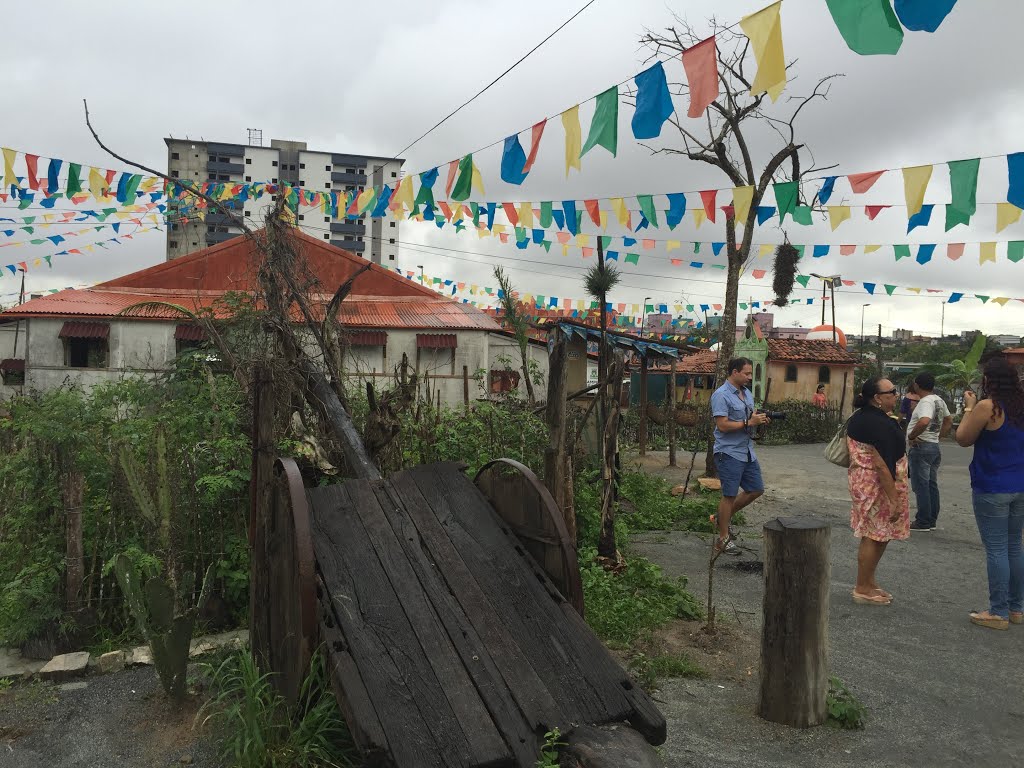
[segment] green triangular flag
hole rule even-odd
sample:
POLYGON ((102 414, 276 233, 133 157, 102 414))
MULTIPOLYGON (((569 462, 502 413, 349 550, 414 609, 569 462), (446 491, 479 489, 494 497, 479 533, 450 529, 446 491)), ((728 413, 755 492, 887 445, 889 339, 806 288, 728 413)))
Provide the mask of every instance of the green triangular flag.
POLYGON ((895 260, 898 261, 903 258, 909 258, 911 255, 911 251, 910 246, 906 244, 894 245, 895 260))
POLYGON ((545 201, 541 202, 540 215, 540 227, 546 229, 550 227, 552 223, 552 201, 545 201))
POLYGON ((805 275, 796 275, 795 279, 802 287, 806 288, 809 283, 810 277, 805 275))
MULTIPOLYGON (((35 227, 33 226, 24 226, 26 227, 22 227, 23 231, 30 234, 34 234, 35 227)), ((97 227, 94 229, 98 230, 102 229, 102 227, 97 227)))
POLYGON ((52 260, 52 255, 48 255, 43 257, 46 262, 47 262, 48 266, 52 268, 52 263, 51 258, 52 260))
POLYGON ((548 240, 542 240, 541 244, 544 248, 546 252, 550 252, 550 247, 551 249, 552 242, 548 240))
POLYGON ((627 253, 625 257, 625 262, 627 263, 638 264, 639 260, 639 254, 633 253, 627 253))
POLYGON ((746 310, 747 308, 747 304, 742 302, 738 304, 738 305, 741 310, 746 310))
POLYGON ((701 243, 699 242, 694 242, 694 254, 698 254, 700 253, 700 249, 701 243))
POLYGON ((590 309, 598 309, 600 304, 596 301, 592 301, 591 303, 590 301, 590 309))
POLYGON ((778 210, 780 218, 780 223, 784 223, 786 213, 792 214, 795 210, 798 193, 798 184, 795 180, 789 182, 777 183, 773 185, 778 210))
POLYGON ((641 211, 653 227, 657 228, 659 226, 656 209, 651 195, 637 195, 637 200, 641 211))
POLYGON ((606 148, 614 157, 617 151, 618 95, 618 86, 613 86, 596 97, 596 108, 587 139, 581 150, 580 158, 595 146, 600 145, 606 148))
POLYGON ((808 225, 812 225, 812 208, 809 206, 796 206, 793 212, 793 221, 798 224, 807 226, 808 225))
POLYGON ((138 174, 132 174, 129 179, 125 189, 125 203, 130 205, 135 203, 137 190, 142 180, 142 176, 138 174))
POLYGON ((969 224, 971 217, 975 214, 977 205, 976 198, 980 160, 976 158, 967 160, 953 161, 948 163, 950 175, 951 193, 951 203, 945 206, 945 230, 948 231, 960 224, 969 224))
POLYGON ((1015 263, 1021 261, 1024 256, 1024 241, 1010 241, 1007 245, 1007 259, 1010 261, 1015 263))
POLYGON ((884 288, 889 296, 891 296, 895 290, 897 286, 885 284, 884 288))
POLYGON ((600 236, 601 246, 606 253, 609 248, 613 238, 610 236, 600 236))
POLYGON ((903 29, 892 7, 891 0, 825 0, 835 23, 849 48, 860 55, 893 54, 898 52, 903 41, 903 29))
POLYGON ((805 245, 803 244, 792 245, 797 251, 799 254, 799 258, 803 258, 805 251, 805 245))
POLYGON ((39 239, 31 239, 29 242, 34 245, 39 244, 46 242, 45 238, 41 238, 39 239))
POLYGON ((473 161, 472 153, 460 159, 458 166, 458 176, 455 184, 452 190, 451 199, 461 202, 467 200, 471 192, 472 181, 473 161))
POLYGON ((686 311, 689 312, 693 312, 694 310, 694 305, 690 304, 692 305, 686 305, 686 311))
POLYGON ((69 163, 68 176, 66 186, 66 196, 69 198, 81 192, 82 188, 80 177, 81 165, 76 163, 69 163))
POLYGON ((990 297, 988 296, 984 296, 975 294, 976 298, 982 301, 982 303, 987 303, 990 297))
POLYGON ((34 216, 30 216, 28 217, 24 217, 23 221, 26 223, 30 224, 34 223, 34 221, 36 217, 34 216))
POLYGON ((714 269, 724 270, 726 269, 726 265, 722 264, 713 264, 710 266, 714 269))
POLYGON ((470 207, 472 215, 474 227, 475 229, 479 229, 480 223, 480 215, 481 211, 480 207, 476 202, 470 203, 470 207))
POLYGON ((515 235, 517 243, 520 243, 524 241, 528 240, 527 229, 516 226, 514 227, 515 235))

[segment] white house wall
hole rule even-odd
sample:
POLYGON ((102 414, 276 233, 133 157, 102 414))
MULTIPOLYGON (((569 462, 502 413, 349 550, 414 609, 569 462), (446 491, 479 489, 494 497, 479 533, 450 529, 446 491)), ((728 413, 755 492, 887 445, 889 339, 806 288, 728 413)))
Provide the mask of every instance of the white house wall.
MULTIPOLYGON (((521 371, 521 361, 518 343, 513 339, 500 334, 490 334, 488 371, 495 370, 503 370, 508 367, 517 372, 521 371), (509 358, 511 362, 507 362, 499 358, 509 358)), ((543 378, 542 384, 535 386, 535 396, 542 400, 546 395, 546 388, 548 379, 549 367, 548 355, 546 346, 530 343, 528 347, 528 359, 535 362, 543 378)), ((519 395, 525 397, 527 392, 525 383, 521 379, 518 386, 519 395)))

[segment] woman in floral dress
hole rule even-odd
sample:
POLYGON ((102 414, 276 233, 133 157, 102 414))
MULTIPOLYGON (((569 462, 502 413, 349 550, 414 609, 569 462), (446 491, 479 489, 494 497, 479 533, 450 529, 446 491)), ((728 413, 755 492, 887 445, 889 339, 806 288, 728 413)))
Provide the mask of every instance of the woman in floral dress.
POLYGON ((905 438, 896 419, 890 416, 897 402, 897 389, 889 379, 874 377, 865 382, 854 404, 858 409, 847 425, 847 435, 850 452, 849 485, 852 502, 851 527, 859 539, 857 583, 852 593, 854 603, 872 605, 891 605, 892 595, 880 587, 875 578, 876 568, 890 540, 909 538, 909 514, 908 469, 905 438))

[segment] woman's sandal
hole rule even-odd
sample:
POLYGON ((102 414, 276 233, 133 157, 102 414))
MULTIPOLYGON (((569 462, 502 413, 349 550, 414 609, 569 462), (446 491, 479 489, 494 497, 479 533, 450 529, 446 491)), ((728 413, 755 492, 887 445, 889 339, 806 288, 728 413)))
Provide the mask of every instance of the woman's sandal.
POLYGON ((1011 611, 1009 615, 1009 622, 1015 624, 1024 624, 1024 612, 1013 612, 1011 611))
POLYGON ((879 587, 874 589, 874 591, 877 595, 882 597, 891 602, 894 599, 892 594, 883 589, 879 587))
POLYGON ((854 603, 864 605, 888 606, 892 602, 891 598, 887 598, 880 594, 865 595, 854 590, 851 592, 854 603))
POLYGON ((969 615, 970 620, 973 624, 987 628, 998 630, 1007 630, 1009 626, 1009 620, 998 616, 995 616, 988 612, 971 612, 969 615))

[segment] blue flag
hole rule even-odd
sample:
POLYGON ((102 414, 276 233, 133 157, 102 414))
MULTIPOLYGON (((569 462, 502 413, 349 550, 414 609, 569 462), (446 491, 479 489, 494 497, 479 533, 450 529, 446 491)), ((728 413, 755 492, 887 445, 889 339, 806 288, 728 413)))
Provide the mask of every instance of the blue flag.
POLYGON ((669 202, 669 210, 666 211, 666 219, 670 230, 673 230, 682 220, 686 212, 686 201, 685 194, 681 193, 673 193, 667 195, 669 202))
POLYGON ((922 205, 921 210, 916 214, 910 217, 908 221, 907 233, 909 234, 912 230, 920 226, 928 226, 934 205, 929 203, 928 205, 922 205))
POLYGON ((526 155, 519 140, 518 133, 505 138, 500 171, 501 179, 507 183, 520 186, 528 174, 523 171, 526 161, 526 155))
POLYGON ((917 31, 935 32, 945 18, 955 6, 957 0, 895 0, 895 11, 900 21, 908 30, 917 31))
POLYGON ((1018 152, 1007 156, 1008 170, 1008 185, 1007 201, 1019 208, 1024 208, 1024 152, 1018 152))
POLYGON ((826 204, 833 193, 835 182, 837 178, 836 176, 831 176, 825 178, 822 186, 818 194, 818 199, 821 204, 826 204))
POLYGON ((672 115, 674 109, 663 66, 660 61, 633 78, 637 86, 636 109, 631 123, 635 139, 648 139, 658 137, 665 121, 672 115))
POLYGON ((924 265, 930 261, 936 248, 936 244, 921 244, 916 258, 917 263, 924 265))

